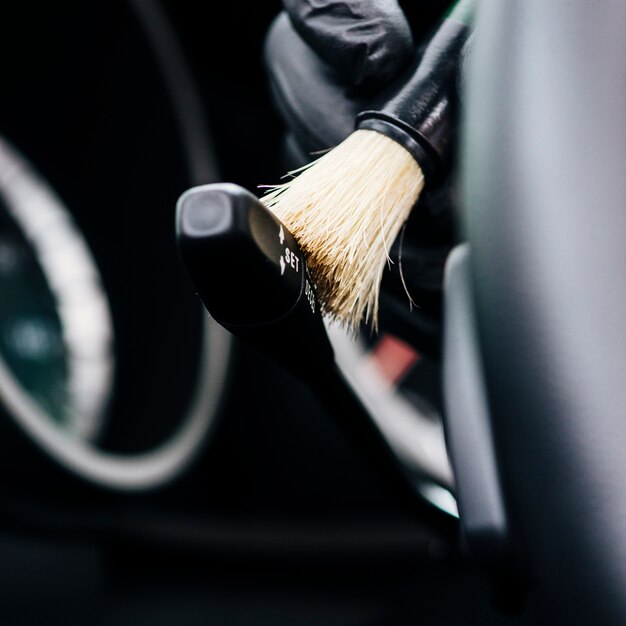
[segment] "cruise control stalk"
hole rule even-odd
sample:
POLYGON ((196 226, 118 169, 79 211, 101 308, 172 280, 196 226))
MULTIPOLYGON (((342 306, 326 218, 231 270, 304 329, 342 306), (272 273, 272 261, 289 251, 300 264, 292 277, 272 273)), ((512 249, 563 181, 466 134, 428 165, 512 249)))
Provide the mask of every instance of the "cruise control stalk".
POLYGON ((196 187, 185 192, 178 201, 176 223, 178 244, 185 266, 206 308, 216 321, 236 336, 260 349, 308 384, 350 437, 355 440, 369 463, 374 465, 392 489, 415 501, 415 489, 408 474, 337 367, 303 255, 291 233, 253 194, 234 184, 219 183, 196 187))

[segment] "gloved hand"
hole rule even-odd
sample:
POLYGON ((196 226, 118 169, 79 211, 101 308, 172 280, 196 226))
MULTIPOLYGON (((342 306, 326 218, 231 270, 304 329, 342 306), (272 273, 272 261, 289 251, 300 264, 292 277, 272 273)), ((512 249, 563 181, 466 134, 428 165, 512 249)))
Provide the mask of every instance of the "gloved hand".
POLYGON ((413 56, 415 49, 414 39, 423 35, 446 7, 446 2, 431 0, 413 0, 411 22, 395 0, 284 0, 285 11, 274 22, 267 37, 265 51, 272 94, 290 132, 292 158, 303 163, 309 161, 311 153, 335 146, 353 131, 356 114, 361 111, 372 97, 400 74, 413 56))

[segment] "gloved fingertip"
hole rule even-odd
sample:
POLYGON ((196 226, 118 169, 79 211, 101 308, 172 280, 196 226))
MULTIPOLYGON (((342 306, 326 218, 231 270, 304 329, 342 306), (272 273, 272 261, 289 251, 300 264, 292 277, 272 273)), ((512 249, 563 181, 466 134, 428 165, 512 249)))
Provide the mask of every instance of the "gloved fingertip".
POLYGON ((347 84, 357 87, 375 89, 384 85, 396 76, 404 67, 413 54, 413 42, 410 26, 396 0, 282 0, 295 29, 317 54, 333 67, 347 84))

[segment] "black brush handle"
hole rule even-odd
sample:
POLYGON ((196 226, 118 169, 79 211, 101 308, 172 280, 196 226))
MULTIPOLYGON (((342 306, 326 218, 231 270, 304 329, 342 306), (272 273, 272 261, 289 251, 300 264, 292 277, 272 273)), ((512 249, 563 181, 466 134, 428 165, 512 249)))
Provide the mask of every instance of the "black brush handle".
POLYGON ((464 47, 471 33, 470 26, 475 0, 458 0, 431 38, 422 54, 418 55, 406 72, 383 93, 370 109, 363 111, 357 118, 357 128, 377 131, 400 143, 411 153, 423 170, 428 183, 436 181, 445 170, 450 158, 450 145, 456 125, 457 113, 459 72, 464 47))

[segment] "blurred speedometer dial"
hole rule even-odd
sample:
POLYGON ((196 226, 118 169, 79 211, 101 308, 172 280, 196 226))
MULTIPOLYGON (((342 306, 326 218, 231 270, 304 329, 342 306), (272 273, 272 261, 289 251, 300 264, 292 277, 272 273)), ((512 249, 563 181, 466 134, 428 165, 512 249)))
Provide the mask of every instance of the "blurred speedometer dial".
POLYGON ((21 154, 5 140, 0 137, 0 395, 17 386, 37 404, 45 415, 73 436, 92 440, 101 428, 111 390, 114 366, 112 322, 108 303, 96 265, 83 238, 66 207, 45 180, 21 154))

